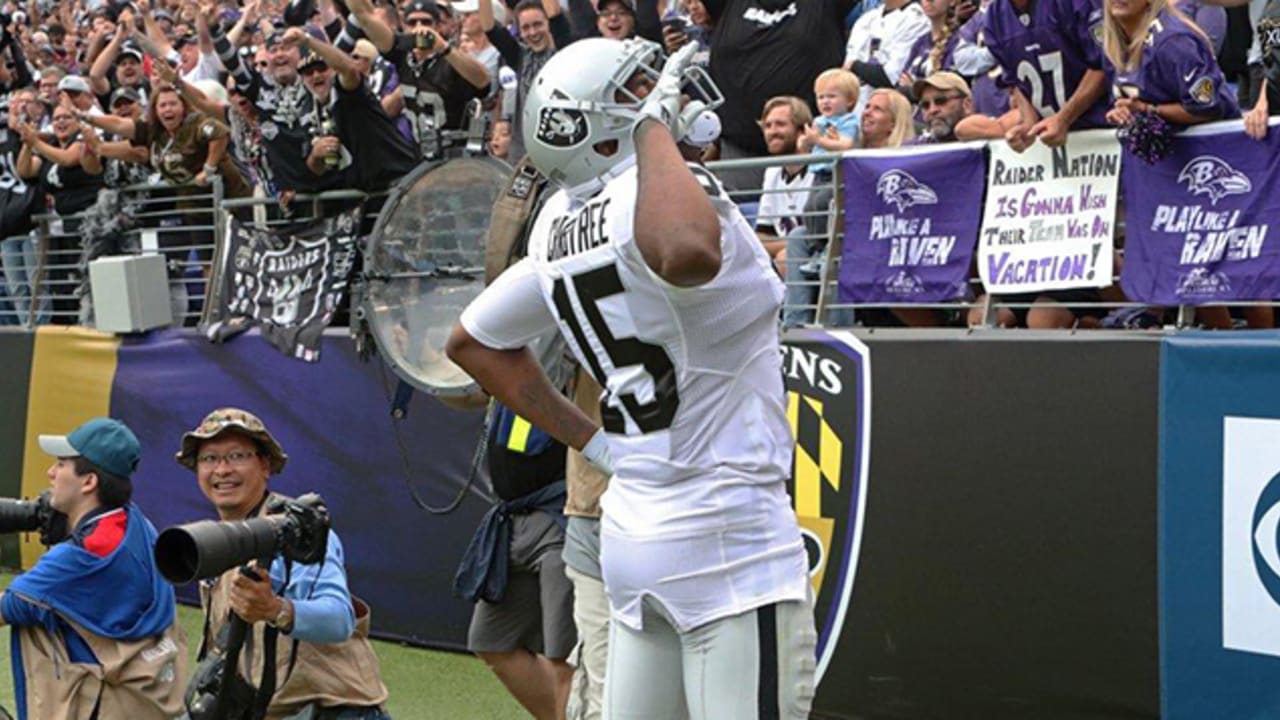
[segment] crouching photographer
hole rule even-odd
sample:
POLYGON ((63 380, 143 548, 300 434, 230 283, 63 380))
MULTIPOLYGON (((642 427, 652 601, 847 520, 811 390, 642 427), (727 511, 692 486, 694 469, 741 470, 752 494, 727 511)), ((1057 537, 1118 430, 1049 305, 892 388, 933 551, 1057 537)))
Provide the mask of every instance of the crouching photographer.
POLYGON ((0 532, 38 531, 48 550, 31 569, 15 578, 0 598, 0 618, 13 627, 12 646, 15 698, 18 717, 45 720, 106 720, 114 718, 149 720, 176 717, 181 713, 187 654, 185 637, 177 623, 173 588, 164 581, 151 559, 157 531, 131 501, 132 477, 140 456, 139 441, 126 425, 111 419, 97 417, 66 435, 40 435, 39 448, 57 459, 47 472, 51 487, 35 501, 0 500, 0 532))
POLYGON ((244 410, 224 407, 207 415, 196 429, 184 434, 176 461, 195 472, 201 490, 214 505, 221 522, 208 521, 167 529, 155 546, 159 569, 174 583, 199 578, 204 627, 197 667, 185 697, 191 720, 303 719, 386 720, 387 691, 380 678, 377 658, 368 640, 370 608, 348 591, 341 541, 328 526, 328 513, 319 497, 311 494, 295 500, 268 492, 268 478, 282 470, 288 457, 260 419, 244 410))

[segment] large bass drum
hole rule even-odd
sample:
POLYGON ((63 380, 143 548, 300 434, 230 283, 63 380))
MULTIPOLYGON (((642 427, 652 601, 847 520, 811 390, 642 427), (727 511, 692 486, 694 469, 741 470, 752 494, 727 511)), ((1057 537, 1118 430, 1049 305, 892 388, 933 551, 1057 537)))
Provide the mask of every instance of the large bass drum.
POLYGON ((463 310, 485 287, 485 241, 493 204, 511 180, 511 167, 490 157, 465 157, 420 167, 400 184, 380 213, 365 256, 365 290, 361 308, 380 353, 394 373, 415 388, 434 395, 454 396, 467 394, 477 388, 473 380, 445 356, 444 347, 450 332, 463 310))

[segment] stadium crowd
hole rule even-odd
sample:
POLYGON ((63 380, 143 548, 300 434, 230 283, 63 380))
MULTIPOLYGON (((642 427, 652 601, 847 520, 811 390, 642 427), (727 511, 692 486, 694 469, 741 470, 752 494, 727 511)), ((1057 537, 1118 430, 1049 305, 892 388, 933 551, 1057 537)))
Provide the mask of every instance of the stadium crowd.
MULTIPOLYGON (((488 153, 515 163, 523 154, 521 111, 534 76, 557 50, 583 37, 647 38, 672 51, 689 43, 724 95, 719 139, 703 151, 704 161, 987 139, 1023 148, 1036 141, 1061 145, 1068 130, 1129 125, 1152 113, 1175 127, 1244 116, 1247 133, 1260 138, 1279 100, 1280 2, 1244 0, 687 0, 410 0, 401 4, 382 0, 75 0, 10 2, 0 5, 0 158, 0 238, 4 238, 0 323, 45 322, 86 322, 91 318, 84 269, 89 259, 126 250, 135 234, 108 232, 125 187, 150 182, 159 209, 169 209, 159 241, 177 278, 196 260, 208 264, 213 235, 199 199, 217 177, 224 197, 270 198, 272 218, 304 213, 294 196, 341 188, 383 192, 422 161, 461 154, 469 131, 483 130, 488 153), (41 252, 65 258, 47 261, 42 281, 56 291, 33 307, 33 286, 41 252), (47 211, 59 220, 39 228, 33 218, 47 211)), ((813 283, 825 243, 832 163, 819 160, 768 169, 723 169, 718 175, 748 211, 790 286, 790 324, 812 319, 813 283)), ((1118 288, 1006 298, 1030 309, 1001 312, 998 324, 1057 327, 1158 323, 1160 311, 1148 309, 1117 318, 1094 306, 1066 310, 1062 302, 1123 302, 1118 288)), ((962 313, 905 308, 859 313, 859 321, 914 325, 965 324, 962 313)), ((1249 308, 1238 321, 1224 308, 1203 309, 1199 321, 1208 327, 1274 326, 1269 308, 1249 308)))

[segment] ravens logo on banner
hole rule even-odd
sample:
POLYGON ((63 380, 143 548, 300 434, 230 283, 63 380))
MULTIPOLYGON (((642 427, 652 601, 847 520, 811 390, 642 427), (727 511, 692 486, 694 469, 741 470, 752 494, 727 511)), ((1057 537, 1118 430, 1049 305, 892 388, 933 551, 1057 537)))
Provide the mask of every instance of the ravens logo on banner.
POLYGON ((787 394, 787 415, 796 441, 790 490, 809 558, 809 572, 815 595, 815 622, 818 632, 817 681, 821 679, 837 644, 852 595, 863 525, 869 460, 870 407, 870 361, 867 347, 848 332, 790 331, 784 339, 783 367, 787 394))

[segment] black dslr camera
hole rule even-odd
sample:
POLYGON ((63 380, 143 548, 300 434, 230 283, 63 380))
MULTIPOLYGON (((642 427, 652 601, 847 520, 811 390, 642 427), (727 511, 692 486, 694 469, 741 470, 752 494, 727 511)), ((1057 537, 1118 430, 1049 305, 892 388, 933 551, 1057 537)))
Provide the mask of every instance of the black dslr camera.
MULTIPOLYGON (((279 554, 294 562, 314 565, 325 557, 330 520, 323 500, 318 494, 307 494, 295 499, 276 497, 270 499, 265 516, 239 521, 204 521, 168 528, 159 535, 154 550, 157 567, 167 580, 176 584, 220 576, 228 570, 257 559, 260 568, 269 568, 272 559, 279 554)), ((221 652, 208 654, 197 666, 184 699, 190 720, 254 720, 265 707, 258 695, 270 695, 270 689, 260 690, 241 677, 237 665, 249 627, 234 613, 216 640, 221 652)), ((249 575, 249 570, 242 567, 241 572, 249 575)))
MULTIPOLYGON (((198 664, 191 678, 184 699, 188 720, 250 720, 253 716, 256 689, 234 671, 227 675, 226 657, 222 654, 209 654, 198 664), (225 701, 220 702, 220 692, 224 677, 228 677, 232 685, 225 701)), ((224 631, 219 644, 225 644, 226 636, 224 631)))
POLYGON ((323 500, 318 494, 310 493, 295 499, 274 497, 268 506, 266 515, 242 521, 202 521, 168 528, 159 535, 155 547, 155 558, 159 571, 171 583, 182 584, 193 580, 218 577, 226 571, 254 560, 265 561, 264 568, 278 554, 300 564, 315 564, 325 557, 330 520, 323 500))
POLYGON ((51 490, 46 489, 34 501, 0 498, 0 534, 39 531, 41 544, 51 546, 65 539, 68 535, 67 516, 51 507, 51 490))

